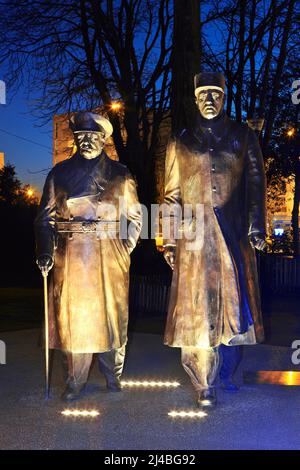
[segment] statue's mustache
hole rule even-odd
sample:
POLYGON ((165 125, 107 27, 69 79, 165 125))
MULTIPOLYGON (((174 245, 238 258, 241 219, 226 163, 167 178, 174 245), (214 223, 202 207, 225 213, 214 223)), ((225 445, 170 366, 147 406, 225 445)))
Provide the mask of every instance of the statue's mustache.
POLYGON ((82 143, 81 145, 80 143, 80 148, 86 150, 84 149, 89 150, 95 150, 96 148, 97 147, 93 144, 89 143, 82 143))

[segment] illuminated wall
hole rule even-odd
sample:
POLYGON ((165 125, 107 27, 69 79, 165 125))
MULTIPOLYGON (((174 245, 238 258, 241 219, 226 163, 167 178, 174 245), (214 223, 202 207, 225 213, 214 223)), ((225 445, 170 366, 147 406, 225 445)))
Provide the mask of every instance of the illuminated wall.
POLYGON ((3 152, 0 152, 0 170, 4 167, 5 163, 4 154, 3 152))
MULTIPOLYGON (((294 180, 292 177, 284 178, 285 189, 282 194, 277 196, 276 205, 268 207, 269 211, 269 218, 272 230, 272 231, 277 227, 286 230, 291 227, 291 223, 292 213, 294 201, 294 180)), ((300 225, 300 216, 299 218, 299 227, 300 225)))

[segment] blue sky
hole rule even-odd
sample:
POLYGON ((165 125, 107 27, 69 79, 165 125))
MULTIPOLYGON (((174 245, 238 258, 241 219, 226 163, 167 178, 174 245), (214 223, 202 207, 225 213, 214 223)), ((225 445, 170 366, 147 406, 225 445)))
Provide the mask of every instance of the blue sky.
POLYGON ((26 94, 24 89, 20 88, 17 94, 13 96, 10 92, 10 89, 6 90, 6 105, 0 104, 0 152, 5 152, 5 163, 15 164, 17 175, 22 182, 29 184, 41 191, 44 183, 47 172, 31 174, 52 166, 52 122, 42 127, 37 126, 38 121, 31 114, 30 104, 26 98, 26 94), (33 142, 28 142, 20 138, 28 139, 33 142), (14 134, 14 136, 7 134, 9 133, 14 134))

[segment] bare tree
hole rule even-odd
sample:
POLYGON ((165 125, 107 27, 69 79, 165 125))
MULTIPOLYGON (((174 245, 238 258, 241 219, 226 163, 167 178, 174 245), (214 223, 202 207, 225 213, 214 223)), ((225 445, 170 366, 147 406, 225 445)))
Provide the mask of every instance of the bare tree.
POLYGON ((114 127, 114 143, 121 162, 126 163, 137 178, 141 200, 148 204, 153 196, 154 163, 159 131, 170 110, 171 63, 172 67, 172 113, 174 130, 191 123, 194 111, 192 75, 206 68, 223 71, 227 79, 227 113, 242 120, 258 107, 264 110, 267 125, 263 138, 265 154, 274 128, 274 117, 278 110, 284 67, 288 54, 297 42, 298 29, 295 20, 298 6, 295 0, 187 0, 83 0, 58 0, 52 3, 41 0, 0 1, 0 63, 8 68, 6 79, 9 88, 25 82, 38 98, 35 103, 38 115, 50 120, 55 113, 64 113, 80 109, 92 109, 103 104, 114 127), (113 101, 121 102, 121 109, 117 112, 110 106, 113 101), (174 32, 172 45, 173 5, 174 9, 174 32))
POLYGON ((245 27, 246 25, 245 20, 247 1, 245 0, 240 0, 238 8, 239 12, 239 30, 238 35, 239 39, 238 44, 238 65, 236 73, 236 86, 237 90, 236 97, 236 118, 240 123, 242 119, 242 94, 244 73, 245 61, 245 50, 246 46, 245 41, 245 27))
POLYGON ((270 140, 274 122, 274 116, 278 109, 281 79, 289 47, 297 42, 298 27, 296 21, 292 22, 292 18, 297 19, 295 8, 296 0, 247 0, 243 1, 231 0, 217 3, 219 8, 227 12, 210 24, 208 29, 203 28, 203 61, 211 68, 223 71, 227 80, 227 113, 236 117, 240 122, 248 115, 252 116, 257 108, 263 111, 267 126, 263 137, 265 153, 270 140), (211 36, 212 26, 215 31, 214 48, 211 44, 211 36))
POLYGON ((203 40, 203 50, 202 59, 205 65, 211 69, 223 71, 227 80, 227 113, 234 116, 240 121, 253 116, 258 112, 265 118, 266 127, 262 135, 263 152, 266 158, 273 156, 274 162, 272 169, 274 179, 280 181, 281 174, 294 180, 295 186, 292 220, 294 253, 299 255, 299 226, 300 174, 299 151, 296 150, 299 137, 292 138, 288 144, 283 130, 288 124, 297 130, 297 120, 291 101, 290 90, 291 82, 298 77, 297 63, 299 54, 299 3, 294 0, 226 0, 217 3, 216 7, 223 9, 228 8, 227 14, 219 17, 206 28, 202 28, 203 40), (213 31, 215 36, 212 42, 213 31))
POLYGON ((1 1, 0 34, 0 60, 7 65, 9 72, 7 76, 8 84, 16 86, 25 80, 33 92, 40 95, 35 108, 47 121, 53 114, 93 108, 104 105, 114 128, 113 139, 120 161, 128 165, 137 178, 142 201, 149 205, 152 197, 155 147, 159 128, 169 106, 170 54, 170 26, 172 21, 169 0, 79 0, 61 0, 50 2, 33 0, 29 1, 1 1), (110 105, 115 101, 120 101, 121 109, 117 112, 110 105))
POLYGON ((268 34, 267 43, 266 43, 264 60, 263 60, 261 68, 261 76, 262 76, 260 85, 259 100, 260 105, 263 110, 266 104, 269 81, 272 61, 272 55, 274 47, 274 39, 276 24, 276 0, 274 0, 271 5, 271 13, 270 11, 271 19, 270 26, 268 34))
MULTIPOLYGON (((174 18, 173 39, 172 62, 171 102, 172 124, 172 128, 174 132, 193 124, 197 111, 194 100, 194 86, 193 79, 194 75, 207 68, 207 64, 203 58, 202 52, 203 28, 209 27, 211 32, 214 28, 216 23, 231 14, 232 10, 232 6, 227 4, 219 5, 223 2, 202 0, 173 0, 174 6, 174 18)), ((211 44, 212 55, 216 54, 216 50, 211 44)))
POLYGON ((280 51, 277 60, 277 66, 272 85, 272 92, 270 101, 269 106, 269 111, 266 122, 266 127, 263 139, 263 149, 264 153, 266 153, 270 140, 274 123, 276 112, 278 108, 279 100, 279 95, 281 80, 282 75, 284 66, 286 61, 288 44, 288 40, 291 33, 292 19, 294 14, 294 10, 296 2, 296 0, 289 0, 286 15, 283 26, 282 37, 280 47, 280 51))

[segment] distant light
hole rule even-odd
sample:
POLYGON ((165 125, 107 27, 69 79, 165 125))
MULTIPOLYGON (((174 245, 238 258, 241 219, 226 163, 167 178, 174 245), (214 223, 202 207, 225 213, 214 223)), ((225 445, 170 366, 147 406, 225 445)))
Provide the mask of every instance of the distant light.
POLYGON ((28 189, 27 191, 27 195, 28 197, 32 197, 34 193, 35 192, 31 189, 28 189))
POLYGON ((112 102, 110 106, 112 108, 110 109, 114 111, 118 111, 122 108, 122 104, 119 102, 112 102))
POLYGON ((296 131, 295 128, 292 128, 288 129, 286 133, 288 137, 292 137, 294 136, 296 131))
POLYGON ((275 228, 274 231, 275 236, 282 236, 284 233, 284 229, 282 228, 275 228))
POLYGON ((181 383, 174 381, 122 381, 121 384, 125 387, 134 387, 155 388, 175 388, 181 385, 179 384, 181 383))
POLYGON ((169 417, 176 418, 203 418, 207 416, 207 415, 208 414, 203 411, 170 411, 168 414, 169 417))
POLYGON ((100 413, 96 410, 72 410, 68 409, 61 412, 61 414, 65 416, 82 417, 95 417, 99 416, 100 413))

